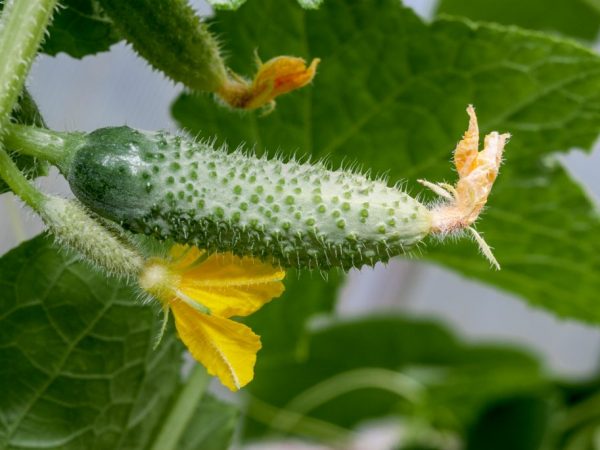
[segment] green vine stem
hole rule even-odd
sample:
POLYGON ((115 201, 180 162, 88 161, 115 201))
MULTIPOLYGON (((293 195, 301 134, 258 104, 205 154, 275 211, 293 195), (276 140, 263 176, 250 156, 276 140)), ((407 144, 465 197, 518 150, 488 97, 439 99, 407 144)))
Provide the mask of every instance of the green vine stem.
POLYGON ((40 210, 41 206, 45 199, 45 195, 32 185, 19 169, 4 149, 0 147, 0 177, 4 180, 14 193, 15 193, 29 206, 36 211, 40 210))
MULTIPOLYGON (((21 1, 13 0, 6 3, 0 20, 0 55, 2 59, 0 66, 0 134, 4 134, 4 129, 9 120, 11 112, 20 92, 23 88, 26 77, 56 5, 56 0, 37 0, 21 1)), ((14 192, 22 198, 28 205, 37 210, 44 198, 43 194, 30 184, 8 155, 0 142, 0 175, 14 192)))
POLYGON ((257 397, 249 396, 248 408, 245 413, 249 417, 267 426, 272 430, 278 431, 284 433, 288 433, 291 431, 287 424, 294 423, 293 433, 310 437, 314 439, 329 442, 333 448, 346 448, 348 445, 356 436, 354 431, 328 422, 285 409, 277 407, 265 402, 257 397), (275 428, 280 424, 284 424, 285 429, 279 429, 275 428), (273 421, 277 418, 280 418, 284 420, 273 421))
MULTIPOLYGON (((13 0, 6 4, 0 20, 0 55, 3 59, 0 65, 0 175, 6 182, 13 192, 42 217, 44 221, 63 245, 74 249, 92 263, 112 273, 127 276, 136 273, 141 263, 141 258, 134 249, 129 248, 119 234, 118 230, 109 230, 91 217, 84 208, 77 203, 46 195, 35 187, 19 169, 4 148, 3 137, 12 126, 9 119, 13 108, 23 88, 26 76, 42 40, 56 4, 56 0, 13 0)), ((49 131, 36 134, 33 130, 25 128, 31 143, 31 149, 44 149, 44 156, 51 160, 58 156, 51 151, 66 147, 60 136, 49 131)))
POLYGON ((210 378, 202 365, 195 365, 191 375, 181 390, 162 426, 150 450, 174 450, 178 448, 178 443, 204 394, 210 378))
POLYGON ((23 87, 25 79, 38 48, 43 39, 45 31, 56 5, 56 0, 13 0, 6 2, 0 21, 0 56, 2 60, 0 67, 0 131, 8 121, 11 111, 23 87))
MULTIPOLYGON (((398 396, 414 406, 423 406, 427 394, 425 387, 409 376, 391 370, 380 368, 362 368, 340 373, 313 386, 294 398, 285 406, 284 410, 297 412, 301 417, 319 406, 347 393, 363 389, 382 389, 398 396)), ((271 426, 276 429, 286 431, 294 430, 296 424, 293 416, 282 415, 274 417, 271 426)))
POLYGON ((63 170, 65 165, 69 163, 69 157, 72 153, 72 148, 81 143, 86 133, 70 132, 59 132, 25 125, 15 124, 7 124, 5 127, 4 142, 5 146, 12 151, 27 155, 47 161, 63 170))

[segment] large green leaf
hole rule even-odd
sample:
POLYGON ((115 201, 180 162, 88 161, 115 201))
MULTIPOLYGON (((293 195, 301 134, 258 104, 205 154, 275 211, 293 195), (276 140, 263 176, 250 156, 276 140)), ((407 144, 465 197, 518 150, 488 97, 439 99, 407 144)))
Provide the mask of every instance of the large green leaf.
MULTIPOLYGON (((331 424, 347 428, 367 419, 395 414, 418 416, 435 426, 463 431, 470 425, 489 402, 514 394, 543 390, 545 386, 538 363, 525 352, 497 346, 470 346, 459 341, 449 332, 435 323, 409 319, 392 315, 388 317, 369 318, 358 321, 335 323, 312 332, 309 337, 305 357, 300 361, 292 355, 276 360, 258 359, 255 381, 248 387, 255 399, 251 401, 249 410, 256 413, 257 405, 266 404, 331 424), (405 395, 398 395, 401 378, 407 376, 424 386, 426 391, 415 399, 408 382, 405 395), (314 396, 314 387, 329 381, 330 385, 314 396)), ((247 435, 255 436, 271 430, 251 422, 247 435)), ((301 421, 287 423, 286 431, 301 432, 301 421)), ((278 418, 263 421, 277 428, 278 418)))
POLYGON ((463 16, 474 20, 499 23, 509 25, 516 25, 526 28, 544 31, 553 31, 590 41, 596 39, 600 25, 600 2, 596 0, 555 0, 550 2, 546 0, 529 0, 525 1, 517 0, 439 0, 437 13, 463 16), (593 6, 592 2, 597 2, 597 7, 593 6))
POLYGON ((42 448, 89 449, 147 448, 166 408, 178 387, 181 347, 172 334, 165 338, 157 350, 153 351, 158 315, 151 308, 142 305, 131 290, 116 280, 109 280, 53 245, 51 238, 41 236, 25 243, 0 259, 0 449, 38 449, 42 448))
POLYGON ((236 115, 223 108, 215 108, 208 97, 183 94, 175 104, 172 112, 181 125, 192 132, 222 138, 233 148, 242 143, 272 152, 291 152, 329 158, 334 163, 358 161, 363 167, 389 174, 390 183, 405 178, 412 194, 422 191, 415 182, 418 177, 440 182, 455 178, 449 162, 453 148, 467 126, 466 104, 475 103, 483 132, 495 130, 514 134, 506 152, 506 161, 489 202, 489 208, 479 225, 503 267, 501 272, 492 271, 469 240, 429 247, 425 256, 465 274, 507 290, 557 314, 590 322, 600 322, 600 305, 596 299, 600 288, 600 222, 593 206, 583 191, 552 158, 553 152, 578 147, 589 149, 600 131, 600 57, 576 44, 513 28, 466 23, 459 20, 439 20, 429 26, 394 0, 372 0, 357 2, 329 0, 317 11, 306 11, 290 2, 268 0, 248 3, 235 13, 218 12, 212 29, 228 36, 228 50, 233 69, 240 73, 252 73, 252 52, 256 46, 264 59, 283 53, 323 59, 313 86, 280 99, 276 111, 265 118, 255 114, 236 115))

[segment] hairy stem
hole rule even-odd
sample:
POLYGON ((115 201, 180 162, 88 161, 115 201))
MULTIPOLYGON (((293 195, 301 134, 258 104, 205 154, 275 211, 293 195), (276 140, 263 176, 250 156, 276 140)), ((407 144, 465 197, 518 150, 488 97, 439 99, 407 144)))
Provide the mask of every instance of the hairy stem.
POLYGON ((5 4, 0 21, 0 56, 2 60, 0 67, 0 131, 8 121, 13 107, 23 87, 25 79, 38 48, 42 40, 56 4, 56 0, 9 0, 5 4))
POLYGON ((19 169, 14 162, 8 155, 0 146, 0 176, 12 190, 15 193, 29 206, 36 211, 38 212, 45 198, 45 195, 32 185, 19 169))
MULTIPOLYGON (((23 87, 25 79, 47 27, 56 4, 56 0, 35 0, 21 1, 13 0, 6 3, 0 20, 0 56, 2 60, 0 67, 0 137, 9 121, 12 109, 23 87)), ((21 172, 8 155, 0 141, 0 175, 14 192, 22 198, 28 205, 37 210, 45 196, 31 184, 21 172)))

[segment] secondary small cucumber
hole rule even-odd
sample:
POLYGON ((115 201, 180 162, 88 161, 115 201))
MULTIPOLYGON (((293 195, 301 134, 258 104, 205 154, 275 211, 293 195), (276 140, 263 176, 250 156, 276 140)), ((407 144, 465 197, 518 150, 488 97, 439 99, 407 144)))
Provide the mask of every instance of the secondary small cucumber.
POLYGON ((236 254, 254 256, 288 267, 327 269, 334 267, 346 269, 387 260, 410 249, 431 231, 431 213, 426 207, 400 189, 351 171, 327 169, 322 163, 305 163, 260 157, 240 151, 229 153, 223 149, 214 149, 209 145, 162 132, 148 133, 125 127, 99 129, 82 137, 81 142, 72 149, 69 161, 63 168, 72 189, 78 199, 98 214, 119 223, 131 231, 183 243, 190 243, 214 251, 231 251, 236 254))
POLYGON ((227 81, 227 69, 220 53, 217 39, 211 35, 207 27, 186 0, 100 0, 100 4, 124 38, 132 45, 134 49, 154 67, 176 82, 181 82, 191 89, 204 91, 215 92, 227 81))

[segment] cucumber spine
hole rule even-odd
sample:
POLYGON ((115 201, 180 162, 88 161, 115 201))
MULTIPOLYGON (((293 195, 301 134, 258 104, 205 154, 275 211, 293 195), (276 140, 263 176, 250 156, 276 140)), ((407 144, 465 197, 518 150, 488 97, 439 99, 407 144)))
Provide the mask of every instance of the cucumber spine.
POLYGON ((71 188, 80 201, 98 214, 117 222, 131 231, 222 252, 229 251, 241 256, 256 256, 283 266, 325 270, 334 267, 346 269, 387 260, 410 249, 431 231, 431 215, 427 208, 397 187, 389 187, 383 182, 349 171, 328 169, 321 163, 312 164, 259 157, 239 150, 229 153, 223 148, 214 150, 208 143, 197 142, 163 132, 147 133, 124 127, 99 129, 87 135, 73 149, 66 172, 71 188))

